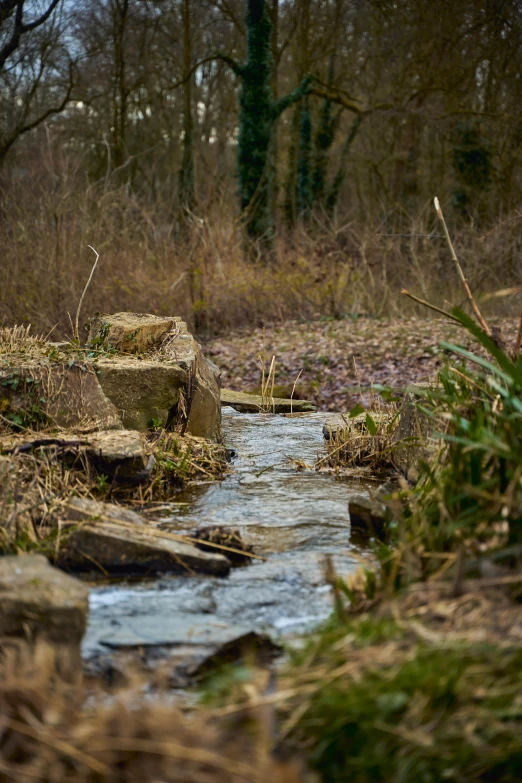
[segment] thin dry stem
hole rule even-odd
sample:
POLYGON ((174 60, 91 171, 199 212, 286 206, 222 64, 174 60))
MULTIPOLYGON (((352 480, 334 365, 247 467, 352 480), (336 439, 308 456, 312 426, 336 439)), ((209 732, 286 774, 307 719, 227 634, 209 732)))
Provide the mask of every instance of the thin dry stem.
POLYGON ((438 198, 434 197, 434 203, 438 218, 441 221, 445 237, 454 263, 468 299, 481 327, 486 334, 491 337, 492 333, 490 328, 484 318, 478 307, 469 287, 469 285, 456 254, 443 214, 438 198))
POLYGON ((73 335, 74 340, 76 341, 78 345, 80 344, 79 331, 79 320, 81 309, 85 295, 90 284, 99 259, 99 254, 91 245, 86 246, 91 249, 96 255, 96 259, 92 268, 88 279, 81 296, 78 306, 75 319, 75 325, 73 335))

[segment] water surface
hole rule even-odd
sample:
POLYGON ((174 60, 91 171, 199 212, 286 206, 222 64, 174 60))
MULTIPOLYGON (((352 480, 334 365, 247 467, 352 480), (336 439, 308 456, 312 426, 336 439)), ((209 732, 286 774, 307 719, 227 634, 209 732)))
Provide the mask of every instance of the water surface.
POLYGON ((324 555, 330 554, 340 575, 352 572, 370 557, 368 549, 351 541, 348 508, 349 496, 368 486, 355 480, 348 481, 299 467, 306 463, 312 467, 319 453, 324 453, 322 427, 329 414, 319 413, 295 417, 267 414, 241 414, 229 408, 222 410, 226 445, 235 452, 230 475, 222 481, 185 489, 156 523, 172 531, 185 531, 217 525, 239 529, 256 553, 266 557, 266 561, 253 561, 252 565, 233 569, 227 578, 189 576, 165 577, 139 584, 96 587, 91 590, 89 627, 84 642, 84 652, 87 658, 106 650, 143 645, 186 646, 204 639, 203 645, 212 644, 212 627, 216 629, 216 644, 228 633, 252 630, 267 632, 273 637, 288 637, 316 627, 332 611, 330 590, 323 577, 324 555))

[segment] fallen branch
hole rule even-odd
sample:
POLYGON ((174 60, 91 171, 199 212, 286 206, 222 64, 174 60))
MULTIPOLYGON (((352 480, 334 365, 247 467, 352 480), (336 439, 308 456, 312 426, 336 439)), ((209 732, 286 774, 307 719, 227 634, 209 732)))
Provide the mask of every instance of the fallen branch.
POLYGON ((6 451, 7 454, 16 455, 16 454, 27 453, 38 448, 47 448, 53 446, 57 446, 61 448, 76 448, 89 444, 85 441, 77 440, 64 440, 53 438, 49 439, 42 439, 26 442, 6 451))

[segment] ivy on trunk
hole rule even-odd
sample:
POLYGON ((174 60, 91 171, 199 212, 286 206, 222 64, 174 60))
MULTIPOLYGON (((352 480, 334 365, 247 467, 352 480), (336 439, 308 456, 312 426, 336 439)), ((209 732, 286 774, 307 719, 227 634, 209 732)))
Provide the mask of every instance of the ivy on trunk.
POLYGON ((259 243, 266 249, 271 248, 274 232, 273 198, 274 174, 271 153, 275 123, 284 110, 301 99, 306 93, 311 79, 307 76, 296 89, 277 101, 274 95, 272 72, 273 67, 271 42, 272 25, 267 12, 265 0, 248 0, 246 21, 247 29, 247 58, 245 64, 239 64, 230 58, 220 54, 220 58, 227 62, 241 81, 237 164, 238 170, 240 204, 248 238, 252 241, 259 243))

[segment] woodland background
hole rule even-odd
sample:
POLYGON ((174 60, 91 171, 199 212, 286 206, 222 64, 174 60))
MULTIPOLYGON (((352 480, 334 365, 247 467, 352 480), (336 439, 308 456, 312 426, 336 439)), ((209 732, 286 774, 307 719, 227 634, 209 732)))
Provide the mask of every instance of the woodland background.
POLYGON ((522 4, 516 0, 407 1, 367 0, 117 0, 0 0, 0 323, 32 323, 35 329, 63 337, 70 329, 67 313, 74 313, 93 262, 92 245, 101 257, 82 312, 129 310, 182 315, 201 336, 292 319, 341 318, 365 314, 394 316, 424 312, 399 294, 402 286, 440 305, 462 301, 431 201, 438 195, 463 266, 485 309, 508 315, 520 309, 516 297, 490 294, 522 284, 522 4), (270 145, 260 187, 245 195, 238 172, 238 142, 264 119, 245 104, 241 64, 260 56, 257 89, 272 101, 291 99, 270 126, 270 145), (262 198, 268 222, 251 230, 262 198))

